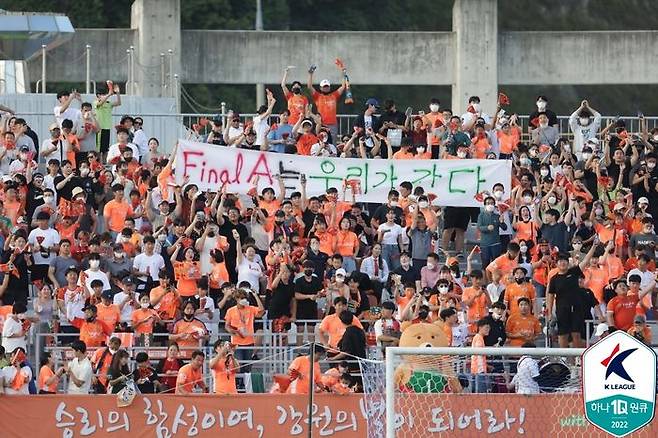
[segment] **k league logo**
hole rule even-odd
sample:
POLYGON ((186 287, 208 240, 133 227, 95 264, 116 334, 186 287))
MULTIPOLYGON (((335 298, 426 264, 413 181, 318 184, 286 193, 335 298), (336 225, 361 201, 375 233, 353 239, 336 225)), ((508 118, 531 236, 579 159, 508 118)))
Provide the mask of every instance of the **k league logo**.
POLYGON ((585 350, 582 358, 583 374, 583 392, 586 418, 592 424, 608 433, 618 437, 627 435, 650 423, 653 418, 656 395, 656 354, 652 349, 633 337, 622 331, 617 331, 585 350))

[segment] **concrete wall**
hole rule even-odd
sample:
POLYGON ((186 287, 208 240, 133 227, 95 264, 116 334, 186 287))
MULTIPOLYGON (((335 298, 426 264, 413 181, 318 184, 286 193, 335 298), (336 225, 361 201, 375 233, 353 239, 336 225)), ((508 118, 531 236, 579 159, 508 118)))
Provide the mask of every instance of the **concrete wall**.
MULTIPOLYGON (((84 82, 86 73, 85 66, 85 44, 91 44, 91 79, 100 82, 110 79, 117 81, 126 81, 128 76, 128 64, 125 50, 135 43, 136 31, 129 29, 76 29, 74 36, 70 41, 50 52, 47 58, 47 82, 84 82)), ((30 80, 35 82, 41 78, 41 57, 29 62, 29 68, 30 80)), ((49 87, 47 91, 51 91, 49 87)))
POLYGON ((316 80, 326 77, 337 83, 342 75, 332 62, 339 56, 347 66, 351 81, 356 84, 414 84, 447 85, 452 84, 453 59, 452 32, 350 32, 208 31, 190 30, 182 32, 183 60, 183 82, 192 83, 280 83, 284 66, 293 65, 298 68, 289 74, 289 79, 306 81, 308 67, 314 63, 318 65, 316 80))
POLYGON ((655 60, 658 56, 658 31, 589 31, 587 32, 505 32, 500 34, 498 72, 499 83, 511 85, 534 84, 549 84, 553 85, 570 84, 658 84, 655 60))
MULTIPOLYGON (((336 83, 341 75, 332 63, 336 56, 342 56, 348 67, 350 78, 355 84, 414 84, 449 85, 454 82, 453 65, 454 53, 452 32, 407 32, 385 33, 345 32, 292 32, 206 31, 182 30, 182 81, 188 83, 279 83, 284 65, 295 65, 299 68, 289 75, 290 79, 306 80, 308 64, 319 63, 316 79, 327 77, 336 83)), ((498 38, 498 82, 505 85, 542 84, 548 85, 579 84, 658 83, 658 74, 652 61, 658 57, 658 31, 625 31, 621 32, 501 32, 498 38)), ((103 81, 109 78, 120 81, 127 80, 126 49, 134 42, 136 31, 129 29, 77 29, 71 41, 49 53, 48 81, 84 82, 85 75, 84 50, 87 43, 92 45, 92 80, 103 81)), ((40 58, 29 62, 30 80, 35 81, 41 77, 40 58)))

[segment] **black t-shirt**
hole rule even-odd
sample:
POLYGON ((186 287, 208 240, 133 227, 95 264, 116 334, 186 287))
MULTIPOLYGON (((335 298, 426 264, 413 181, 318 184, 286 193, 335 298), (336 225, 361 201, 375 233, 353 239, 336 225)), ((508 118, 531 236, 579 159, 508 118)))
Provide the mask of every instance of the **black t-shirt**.
POLYGON ((318 213, 313 213, 309 208, 305 209, 302 215, 302 219, 305 226, 304 233, 304 237, 308 237, 308 236, 316 218, 317 217, 322 215, 323 214, 318 211, 318 213))
POLYGON ((489 324, 490 328, 489 335, 484 337, 485 346, 493 346, 499 343, 499 338, 502 339, 501 345, 504 345, 506 341, 506 332, 505 323, 501 320, 496 320, 490 315, 484 318, 489 324))
MULTIPOLYGON (((616 186, 618 180, 620 171, 620 166, 613 161, 607 168, 608 175, 614 182, 616 186)), ((631 169, 630 159, 626 159, 624 173, 622 179, 622 185, 625 187, 629 187, 629 176, 631 169)))
POLYGON ((562 222, 557 222, 555 225, 543 224, 540 229, 542 237, 546 239, 549 243, 549 244, 558 248, 562 251, 567 251, 569 247, 568 238, 568 230, 566 225, 562 222))
POLYGON ((341 351, 357 357, 364 358, 366 357, 366 339, 365 332, 356 326, 350 325, 346 329, 341 339, 338 344, 338 347, 341 351))
MULTIPOLYGON (((372 216, 372 218, 377 220, 379 224, 385 223, 387 220, 386 215, 390 208, 387 204, 383 204, 385 205, 381 205, 377 208, 372 216)), ((398 206, 393 208, 395 213, 395 218, 394 222, 400 225, 402 224, 402 220, 404 213, 402 209, 398 206)))
POLYGON ((268 319, 275 319, 284 316, 292 316, 291 312, 292 302, 294 298, 295 291, 295 287, 293 283, 285 284, 281 281, 280 281, 277 287, 273 290, 271 298, 269 302, 268 311, 268 319))
POLYGON ((420 270, 415 267, 412 264, 407 271, 401 266, 394 270, 393 273, 401 275, 401 281, 403 285, 408 283, 413 282, 420 280, 420 270))
POLYGON ((561 307, 570 306, 579 303, 578 294, 574 292, 578 290, 578 278, 583 275, 580 267, 576 266, 568 269, 565 274, 556 273, 549 282, 549 293, 554 294, 556 299, 556 306, 561 307))
POLYGON ((325 271, 329 257, 330 256, 320 250, 316 255, 310 248, 307 248, 307 260, 313 263, 314 267, 314 271, 315 275, 319 278, 325 278, 325 271))
MULTIPOLYGON (((81 187, 81 182, 79 176, 74 176, 60 189, 56 189, 57 194, 58 198, 63 198, 70 201, 72 197, 72 192, 73 188, 77 187, 81 187)), ((54 183, 55 187, 60 183, 66 178, 64 175, 60 174, 54 178, 54 183)))
MULTIPOLYGON (((219 227, 218 232, 222 236, 226 237, 230 248, 226 252, 226 254, 236 255, 236 243, 233 237, 232 232, 235 228, 239 234, 242 242, 248 237, 248 232, 246 227, 242 223, 234 224, 230 222, 227 216, 224 216, 224 223, 219 227)), ((227 263, 233 262, 234 265, 236 261, 227 258, 227 263)))
MULTIPOLYGON (((305 277, 301 277, 296 280, 294 284, 294 292, 306 295, 314 295, 323 289, 323 283, 319 277, 313 276, 310 281, 307 281, 305 277)), ((317 305, 315 301, 307 299, 297 301, 297 319, 317 319, 317 305)))
POLYGON ((595 296, 592 290, 587 288, 578 288, 578 292, 576 296, 579 301, 575 302, 582 310, 585 321, 592 318, 591 309, 598 305, 598 301, 595 296))
MULTIPOLYGON (((548 117, 548 122, 549 126, 558 125, 558 119, 556 113, 548 109, 547 109, 543 112, 545 112, 547 117, 548 117)), ((539 112, 535 110, 530 115, 528 119, 530 125, 533 129, 538 127, 532 122, 539 114, 539 112)))

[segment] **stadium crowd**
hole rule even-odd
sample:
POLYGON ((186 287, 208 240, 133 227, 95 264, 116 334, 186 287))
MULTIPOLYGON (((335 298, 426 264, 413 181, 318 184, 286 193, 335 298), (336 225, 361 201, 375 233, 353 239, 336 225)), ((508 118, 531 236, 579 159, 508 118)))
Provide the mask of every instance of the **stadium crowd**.
MULTIPOLYGON (((480 195, 481 208, 450 207, 421 186, 402 181, 381 205, 358 203, 346 198, 347 184, 331 188, 319 196, 307 196, 305 178, 288 198, 281 187, 231 194, 226 186, 215 192, 201 192, 195 184, 172 185, 174 151, 166 155, 139 116, 123 116, 115 127, 112 115, 121 104, 119 87, 109 82, 93 102, 84 102, 76 91, 58 93, 49 138, 40 140, 24 118, 3 106, 0 128, 0 210, 2 355, 2 393, 117 393, 132 379, 142 392, 193 392, 236 393, 235 375, 259 354, 258 347, 275 339, 285 345, 292 324, 296 324, 298 347, 308 338, 317 342, 314 365, 306 354, 291 362, 289 379, 277 380, 274 390, 307 394, 311 387, 341 393, 355 390, 353 357, 381 356, 387 346, 396 346, 403 326, 423 321, 440 323, 452 346, 530 346, 544 337, 564 347, 585 345, 586 320, 597 319, 596 337, 621 329, 651 344, 646 318, 655 318, 655 217, 658 206, 658 129, 649 130, 641 117, 639 132, 629 132, 622 118, 601 127, 601 116, 585 99, 571 115, 568 132, 561 132, 547 96, 539 96, 525 129, 503 94, 493 115, 483 113, 479 97, 470 97, 466 114, 455 114, 434 98, 423 111, 400 111, 395 102, 367 98, 350 132, 339 132, 336 108, 349 84, 333 87, 325 78, 316 89, 311 68, 306 86, 283 75, 282 93, 267 92, 267 101, 250 120, 235 112, 190 126, 191 138, 215 145, 314 156, 436 160, 476 158, 512 160, 512 186, 495 185, 480 195), (42 352, 40 364, 29 364, 30 333, 42 333, 41 348, 68 347, 73 352, 70 361, 42 352), (157 361, 148 356, 150 347, 167 348, 166 356, 157 361), (326 355, 336 366, 321 374, 318 360, 326 355), (204 360, 213 373, 213 386, 203 374, 204 360), (468 247, 469 224, 478 244, 468 247), (144 348, 132 360, 128 351, 134 346, 144 348), (209 358, 203 351, 213 345, 209 358)), ((493 369, 484 356, 474 356, 470 372, 481 375, 493 369)))

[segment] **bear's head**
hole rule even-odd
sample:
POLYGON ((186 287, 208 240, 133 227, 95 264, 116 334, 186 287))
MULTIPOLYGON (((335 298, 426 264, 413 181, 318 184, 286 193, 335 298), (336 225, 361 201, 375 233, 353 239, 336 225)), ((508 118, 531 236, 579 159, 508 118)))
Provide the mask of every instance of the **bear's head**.
POLYGON ((423 323, 418 323, 416 324, 411 324, 403 328, 399 343, 399 347, 446 347, 450 345, 448 340, 441 327, 437 324, 423 323))

